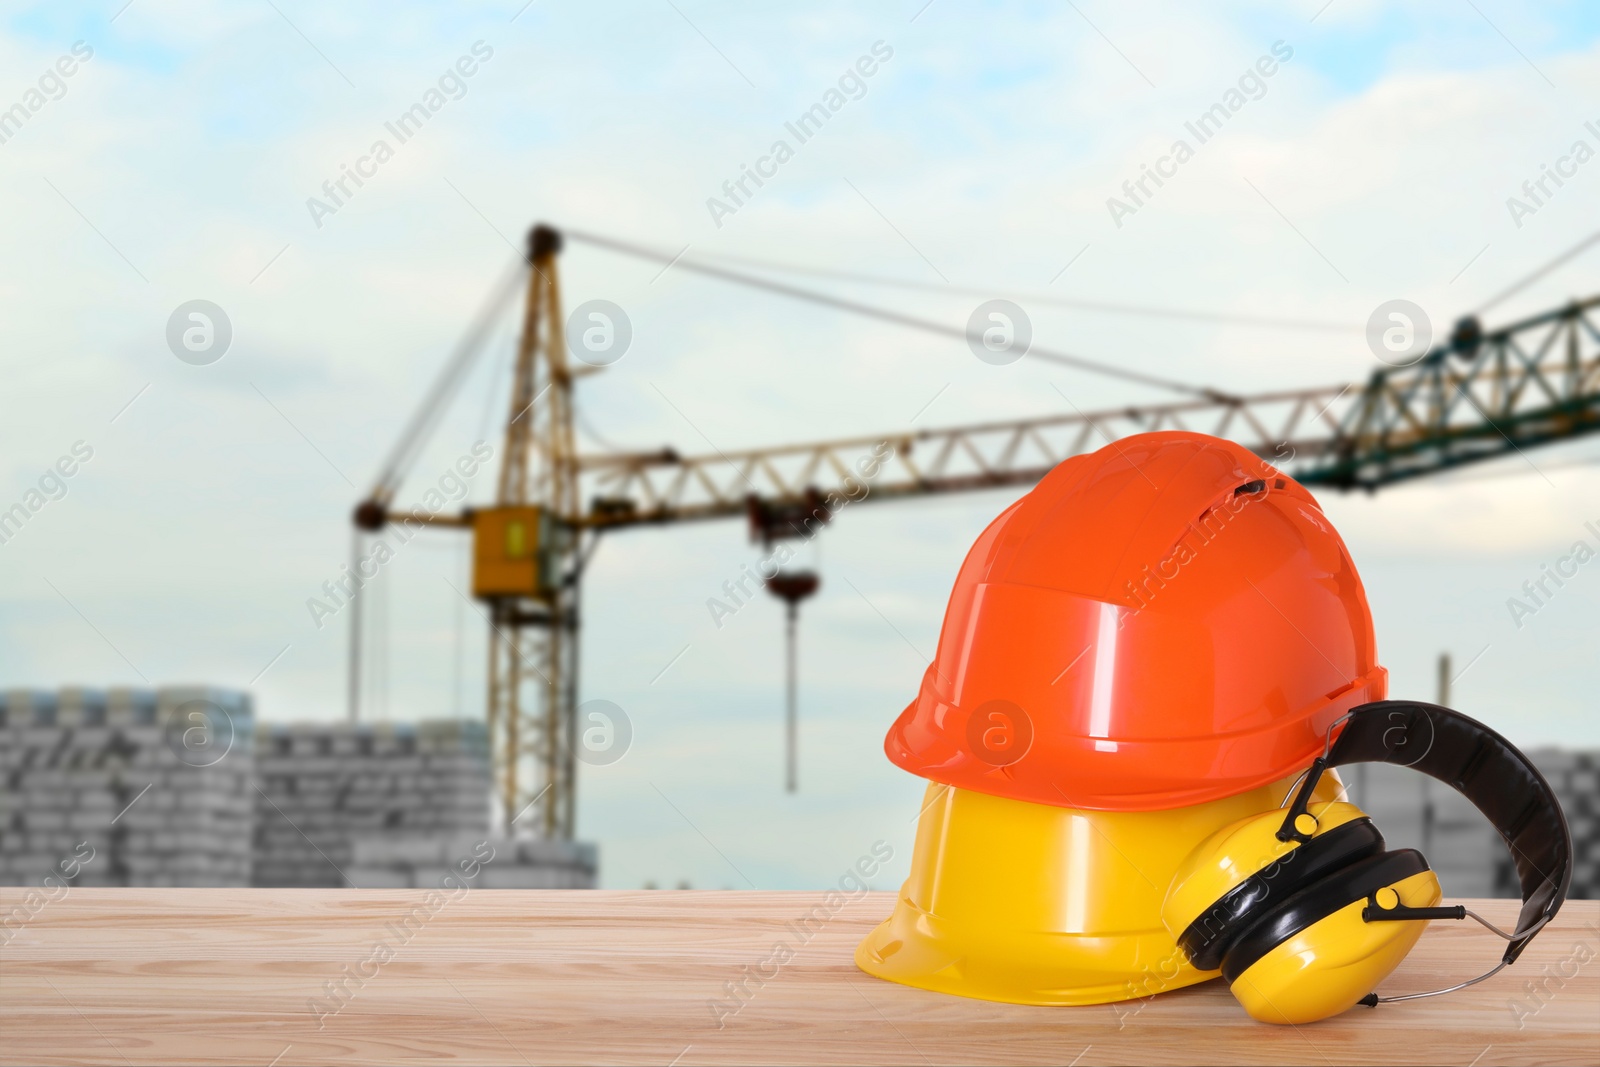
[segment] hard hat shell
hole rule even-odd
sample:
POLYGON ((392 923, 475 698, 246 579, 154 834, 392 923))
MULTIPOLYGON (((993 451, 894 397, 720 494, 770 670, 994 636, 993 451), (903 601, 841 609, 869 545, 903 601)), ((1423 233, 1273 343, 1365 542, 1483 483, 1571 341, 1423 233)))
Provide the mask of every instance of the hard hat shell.
MULTIPOLYGON (((1278 806, 1294 784, 1291 777, 1240 795, 1168 811, 1103 812, 1031 803, 930 783, 925 793, 910 870, 891 915, 858 946, 854 960, 867 974, 919 988, 1003 1002, 1045 1005, 1086 1005, 1133 999, 1205 981, 1219 973, 1192 968, 1161 917, 1169 884, 1197 843, 1232 823, 1278 806)), ((1331 802, 1343 787, 1331 771, 1320 779, 1313 798, 1331 802)))
POLYGON ((1106 811, 1146 811, 1194 805, 1244 792, 1296 772, 1321 751, 1328 726, 1353 706, 1385 697, 1387 673, 1378 663, 1368 601, 1346 547, 1307 489, 1231 441, 1188 432, 1158 432, 1132 436, 1062 463, 990 525, 972 547, 955 581, 936 654, 914 699, 890 729, 884 746, 891 761, 912 773, 959 788, 1042 804, 1106 811))

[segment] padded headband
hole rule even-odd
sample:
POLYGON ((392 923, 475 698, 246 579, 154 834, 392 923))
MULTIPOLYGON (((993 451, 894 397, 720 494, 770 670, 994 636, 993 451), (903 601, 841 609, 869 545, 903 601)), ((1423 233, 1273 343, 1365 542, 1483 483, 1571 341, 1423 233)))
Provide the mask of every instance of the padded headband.
POLYGON ((1353 708, 1326 754, 1313 763, 1278 836, 1296 836, 1292 829, 1295 816, 1304 812, 1323 769, 1363 762, 1380 762, 1407 766, 1444 783, 1468 799, 1498 831, 1510 850, 1519 878, 1523 904, 1515 930, 1528 931, 1510 940, 1502 962, 1513 963, 1541 926, 1556 914, 1567 895, 1573 862, 1570 832, 1558 799, 1542 775, 1521 751, 1489 727, 1451 709, 1418 701, 1377 701, 1353 708))

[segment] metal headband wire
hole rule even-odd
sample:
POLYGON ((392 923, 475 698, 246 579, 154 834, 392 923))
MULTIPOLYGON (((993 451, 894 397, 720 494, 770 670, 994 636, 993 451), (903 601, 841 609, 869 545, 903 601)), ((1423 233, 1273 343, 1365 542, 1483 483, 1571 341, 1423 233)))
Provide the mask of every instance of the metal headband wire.
MULTIPOLYGON (((1373 994, 1373 1003, 1391 1003, 1436 996, 1455 991, 1477 984, 1493 976, 1510 964, 1502 961, 1490 970, 1475 978, 1452 986, 1425 992, 1389 997, 1378 997, 1373 994)), ((1497 935, 1509 941, 1526 936, 1531 936, 1543 928, 1553 916, 1546 916, 1535 923, 1527 930, 1508 933, 1471 910, 1465 910, 1465 916, 1470 917, 1497 935)))
MULTIPOLYGON (((1330 723, 1325 732, 1325 741, 1324 750, 1321 758, 1325 760, 1329 758, 1333 741, 1332 735, 1335 728, 1350 719, 1353 713, 1353 709, 1330 723)), ((1288 792, 1280 803, 1279 808, 1284 807, 1295 794, 1300 785, 1310 771, 1310 767, 1296 777, 1288 792)))
POLYGON ((1490 970, 1474 978, 1455 985, 1434 990, 1397 996, 1381 997, 1372 994, 1369 1001, 1373 1004, 1390 1003, 1433 997, 1460 990, 1482 982, 1493 976, 1508 965, 1504 962, 1500 962, 1490 970))

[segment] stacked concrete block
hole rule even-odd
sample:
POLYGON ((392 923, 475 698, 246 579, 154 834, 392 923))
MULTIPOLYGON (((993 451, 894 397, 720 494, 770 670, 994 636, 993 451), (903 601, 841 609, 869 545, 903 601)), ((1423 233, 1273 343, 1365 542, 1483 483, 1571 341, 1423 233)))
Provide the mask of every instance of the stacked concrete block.
POLYGON ((1509 851, 1499 834, 1471 802, 1446 784, 1425 778, 1428 801, 1425 855, 1437 873, 1447 897, 1513 897, 1518 895, 1514 879, 1508 883, 1505 873, 1511 869, 1509 851))
POLYGON ((260 789, 256 804, 254 884, 262 886, 341 886, 354 861, 353 842, 356 838, 449 840, 468 836, 487 837, 489 817, 489 741, 483 723, 438 719, 420 724, 307 724, 263 726, 258 734, 257 759, 260 789))
POLYGON ((1388 848, 1416 848, 1428 855, 1427 838, 1428 778, 1409 768, 1386 764, 1362 763, 1338 768, 1352 800, 1368 814, 1382 833, 1388 848))
MULTIPOLYGON (((1504 842, 1474 805, 1450 788, 1407 768, 1382 764, 1367 764, 1341 769, 1354 800, 1375 820, 1390 847, 1420 848, 1438 873, 1447 894, 1454 897, 1517 897, 1521 893, 1512 858, 1504 842)), ((1570 896, 1575 899, 1600 898, 1600 752, 1549 748, 1529 751, 1528 755, 1550 783, 1566 814, 1574 845, 1574 867, 1570 896)))
POLYGON ((250 696, 242 692, 198 687, 166 687, 154 690, 65 688, 56 693, 10 690, 0 704, 0 883, 35 885, 72 867, 71 883, 81 885, 240 886, 249 884, 254 728, 250 696))
MULTIPOLYGON (((1600 899, 1600 750, 1579 751, 1550 748, 1531 751, 1530 757, 1550 784, 1561 801, 1573 840, 1574 866, 1569 897, 1576 899, 1600 899)), ((1505 877, 1510 886, 1515 886, 1515 873, 1507 871, 1505 877)))
POLYGON ((489 838, 490 745, 484 724, 449 720, 390 725, 311 724, 256 727, 248 693, 201 687, 0 692, 0 884, 42 885, 46 878, 82 885, 199 886, 436 886, 445 873, 473 868, 468 884, 479 887, 586 888, 596 884, 596 849, 587 844, 489 838))
POLYGON ((586 889, 595 888, 598 868, 597 848, 591 843, 462 836, 456 839, 407 837, 357 838, 353 843, 352 865, 347 871, 350 884, 363 888, 447 888, 586 889))
POLYGON ((1408 767, 1374 763, 1342 768, 1353 800, 1371 817, 1384 836, 1387 848, 1418 848, 1437 872, 1447 897, 1487 897, 1507 895, 1501 884, 1501 862, 1506 856, 1506 846, 1477 809, 1453 790, 1408 767))

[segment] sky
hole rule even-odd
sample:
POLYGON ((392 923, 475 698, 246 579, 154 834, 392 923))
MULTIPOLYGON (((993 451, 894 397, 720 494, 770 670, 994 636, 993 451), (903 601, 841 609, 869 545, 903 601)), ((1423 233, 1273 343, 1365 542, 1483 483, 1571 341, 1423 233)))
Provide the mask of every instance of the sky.
MULTIPOLYGON (((21 500, 62 456, 92 454, 0 552, 0 687, 199 683, 250 688, 265 721, 343 716, 345 619, 314 620, 306 605, 348 558, 350 510, 529 226, 540 220, 695 256, 742 256, 991 291, 1337 324, 1307 331, 1030 306, 1036 343, 1153 374, 1242 393, 1363 380, 1376 365, 1362 332, 1375 307, 1402 298, 1424 307, 1436 332, 1591 232, 1600 162, 1589 162, 1532 213, 1516 217, 1506 202, 1600 123, 1600 15, 1578 3, 1157 3, 815 3, 795 11, 695 0, 630 4, 177 2, 10 4, 0 24, 0 110, 46 98, 0 146, 0 333, 7 412, 0 422, 0 508, 21 500), (1131 215, 1107 207, 1266 55, 1282 60, 1238 112, 1131 215), (866 55, 879 60, 845 106, 733 212, 707 207, 866 55), (194 299, 222 307, 233 336, 220 360, 185 363, 167 345, 168 319, 194 299), (446 101, 404 144, 386 128, 432 90, 446 101), (358 165, 370 176, 334 203, 323 187, 358 165)), ((880 745, 931 656, 954 572, 975 536, 1018 492, 996 491, 852 508, 804 552, 824 583, 801 617, 801 792, 782 792, 782 607, 757 601, 716 627, 705 602, 759 553, 737 521, 638 530, 604 538, 586 578, 582 694, 625 708, 635 735, 624 759, 580 773, 578 834, 600 844, 603 886, 826 887, 881 839, 896 851, 878 887, 903 878, 923 783, 888 764, 880 745)), ((574 243, 560 257, 565 304, 608 299, 628 312, 634 337, 625 358, 577 386, 584 449, 676 447, 686 453, 938 426, 1166 399, 1158 391, 1032 359, 993 367, 961 343, 747 291, 574 243)), ((1455 705, 1527 744, 1600 745, 1590 705, 1600 574, 1583 569, 1530 618, 1514 619, 1506 603, 1600 520, 1596 444, 1582 440, 1368 495, 1318 494, 1362 570, 1393 695, 1432 699, 1437 655, 1453 655, 1455 705)), ((372 717, 482 716, 486 627, 450 586, 466 580, 465 538, 439 531, 408 544, 373 595, 389 666, 372 717)), ((499 449, 513 323, 508 315, 400 494, 415 501, 479 440, 499 449)), ((1580 257, 1487 314, 1491 326, 1594 292, 1597 261, 1580 257)), ((960 326, 973 297, 811 280, 814 287, 960 326)), ((469 499, 489 501, 493 480, 480 473, 469 499)))

